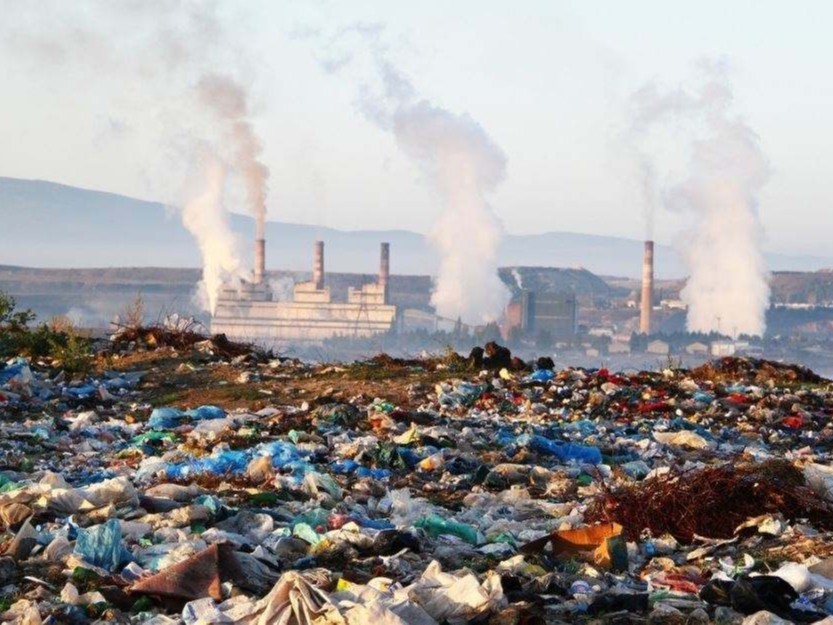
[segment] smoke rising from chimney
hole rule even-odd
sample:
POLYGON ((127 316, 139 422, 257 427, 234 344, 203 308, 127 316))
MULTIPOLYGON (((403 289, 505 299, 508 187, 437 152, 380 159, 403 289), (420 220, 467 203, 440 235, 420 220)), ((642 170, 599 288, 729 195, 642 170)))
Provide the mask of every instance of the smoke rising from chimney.
POLYGON ((225 167, 215 154, 206 154, 193 191, 183 206, 182 213, 183 224, 194 236, 198 244, 203 266, 202 279, 197 298, 205 309, 214 312, 220 288, 230 277, 240 275, 242 271, 239 259, 234 252, 236 247, 228 220, 228 214, 223 205, 223 195, 226 176, 225 167))
MULTIPOLYGON (((381 41, 383 26, 372 24, 357 24, 339 31, 330 45, 352 33, 359 35, 369 48, 376 84, 361 87, 358 105, 365 118, 394 135, 398 148, 419 166, 434 189, 440 193, 444 206, 435 227, 427 236, 440 255, 440 263, 431 302, 440 316, 474 325, 497 320, 512 296, 498 276, 498 250, 503 234, 502 224, 488 203, 488 197, 506 177, 506 156, 481 126, 467 114, 457 114, 442 108, 419 96, 415 88, 388 58, 386 49, 381 41)), ((322 59, 322 66, 330 73, 343 69, 352 60, 352 52, 322 59)))
POLYGON ((765 315, 769 302, 769 277, 762 254, 763 231, 757 212, 757 198, 769 175, 769 164, 761 149, 759 139, 742 117, 731 112, 733 94, 724 67, 711 63, 703 63, 705 81, 695 93, 682 90, 664 92, 652 83, 633 96, 639 112, 635 120, 643 133, 671 117, 697 123, 699 128, 696 138, 689 142, 690 151, 687 178, 663 189, 663 201, 668 208, 692 213, 695 221, 693 230, 680 247, 690 276, 680 296, 688 306, 687 329, 692 332, 718 332, 734 337, 743 334, 761 336, 765 330, 765 315))
POLYGON ((10 2, 6 9, 7 24, 29 24, 33 27, 8 33, 9 53, 31 57, 40 72, 50 68, 82 74, 93 69, 97 83, 111 85, 112 103, 127 122, 151 111, 161 129, 159 162, 146 164, 156 182, 154 193, 168 192, 185 200, 167 202, 180 207, 183 224, 195 237, 203 262, 204 280, 198 290, 206 296, 196 298, 212 312, 222 282, 243 272, 222 197, 230 172, 240 176, 245 186, 250 213, 256 218, 258 238, 263 238, 268 171, 259 160, 261 148, 248 117, 247 86, 225 74, 243 74, 239 52, 217 16, 218 3, 213 0, 151 0, 116 2, 44 0, 38 3, 10 2), (173 179, 176 190, 164 189, 162 179, 173 179), (195 170, 205 177, 200 185, 193 182, 195 170), (203 218, 196 214, 200 209, 207 211, 203 218), (220 136, 215 136, 219 118, 220 136))
POLYGON ((216 116, 224 125, 224 135, 233 147, 234 166, 239 172, 245 184, 249 209, 256 223, 256 239, 260 240, 265 238, 265 234, 267 183, 269 175, 269 170, 260 159, 262 146, 248 117, 247 89, 230 77, 216 74, 202 76, 197 86, 199 98, 216 116))
POLYGON ((498 318, 508 302, 509 292, 498 276, 498 250, 503 232, 502 225, 488 204, 487 197, 505 177, 506 158, 478 123, 466 115, 456 115, 423 100, 409 105, 399 105, 394 114, 394 131, 400 148, 424 168, 443 195, 445 207, 429 237, 442 256, 431 301, 440 316, 475 324, 492 321, 498 318))

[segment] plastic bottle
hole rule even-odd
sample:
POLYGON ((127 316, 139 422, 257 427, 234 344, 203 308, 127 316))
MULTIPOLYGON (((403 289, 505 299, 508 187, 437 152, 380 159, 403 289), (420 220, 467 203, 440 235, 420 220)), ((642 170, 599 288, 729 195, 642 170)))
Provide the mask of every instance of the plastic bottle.
POLYGON ((479 543, 477 530, 471 526, 443 518, 436 515, 430 515, 419 520, 415 523, 415 527, 425 530, 428 535, 435 538, 443 534, 455 536, 473 545, 477 545, 479 543))
POLYGON ((417 466, 418 470, 428 472, 442 469, 444 465, 444 457, 441 451, 431 455, 419 462, 417 466))

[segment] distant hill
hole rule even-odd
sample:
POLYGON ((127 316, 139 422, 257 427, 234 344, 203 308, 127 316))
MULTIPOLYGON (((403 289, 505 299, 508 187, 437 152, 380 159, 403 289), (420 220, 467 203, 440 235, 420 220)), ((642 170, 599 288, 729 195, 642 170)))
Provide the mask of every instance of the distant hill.
POLYGON ((544 267, 501 267, 498 274, 502 280, 510 289, 515 296, 520 295, 521 291, 525 289, 538 293, 559 294, 570 293, 580 296, 600 297, 609 298, 615 294, 622 295, 627 293, 627 289, 615 289, 598 276, 585 269, 556 268, 544 267))
POLYGON ((793 272, 776 272, 772 274, 771 285, 774 302, 787 304, 792 303, 829 304, 833 301, 833 270, 824 270, 811 273, 793 272))
MULTIPOLYGON (((0 264, 46 267, 199 267, 200 259, 192 237, 182 226, 176 211, 160 204, 108 193, 86 190, 54 183, 0 177, 0 264)), ((391 261, 393 273, 423 274, 435 272, 437 256, 421 234, 402 230, 382 231, 344 231, 316 226, 270 222, 267 228, 267 263, 270 268, 299 271, 310 269, 312 244, 317 238, 327 241, 327 269, 339 272, 372 273, 378 267, 378 242, 389 241, 392 246, 391 261)), ((500 265, 507 266, 586 268, 595 274, 638 277, 641 269, 642 242, 630 239, 561 232, 550 232, 533 235, 509 235, 505 237, 500 254, 500 265)), ((772 270, 809 271, 833 266, 833 258, 772 255, 766 257, 772 270)), ((656 271, 659 278, 682 277, 684 270, 674 250, 666 246, 656 246, 656 271)), ((253 227, 252 219, 234 214, 232 223, 248 263, 253 227)))

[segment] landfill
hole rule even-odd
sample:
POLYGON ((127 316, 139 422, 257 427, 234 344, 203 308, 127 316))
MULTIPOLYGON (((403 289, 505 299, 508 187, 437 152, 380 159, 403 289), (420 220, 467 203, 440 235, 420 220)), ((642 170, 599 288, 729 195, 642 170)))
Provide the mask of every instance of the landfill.
POLYGON ((696 369, 659 368, 650 372, 556 367, 550 357, 524 363, 493 344, 465 358, 452 353, 405 360, 382 356, 356 363, 306 363, 217 340, 143 341, 138 335, 102 346, 91 374, 74 380, 54 363, 13 358, 0 369, 0 623, 293 624, 462 624, 609 623, 696 624, 833 623, 833 384, 800 367, 740 357, 718 360, 696 369))

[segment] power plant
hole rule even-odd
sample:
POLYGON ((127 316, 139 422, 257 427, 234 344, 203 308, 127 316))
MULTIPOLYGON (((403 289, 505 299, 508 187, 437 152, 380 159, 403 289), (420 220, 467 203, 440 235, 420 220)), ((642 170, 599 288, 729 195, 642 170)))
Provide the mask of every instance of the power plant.
POLYGON ((259 226, 256 242, 253 280, 235 285, 226 285, 220 292, 215 312, 211 321, 211 333, 222 333, 231 339, 272 344, 290 342, 316 342, 337 336, 364 337, 386 332, 393 328, 397 318, 397 307, 389 303, 390 248, 388 243, 382 243, 378 278, 376 282, 348 289, 347 300, 342 302, 332 301, 329 287, 325 286, 324 241, 315 241, 312 280, 294 285, 291 301, 276 301, 270 288, 265 281, 265 242, 259 226))
MULTIPOLYGON (((320 240, 313 243, 312 271, 309 281, 294 283, 290 295, 278 295, 269 283, 266 272, 264 224, 257 220, 254 244, 254 265, 251 279, 225 285, 220 289, 211 323, 211 333, 223 333, 231 339, 268 345, 319 343, 331 338, 364 338, 389 332, 449 331, 459 325, 459 321, 445 320, 416 298, 399 293, 396 305, 390 300, 390 243, 381 242, 377 279, 372 282, 350 286, 339 279, 328 281, 325 269, 325 242, 320 240)), ((571 341, 578 333, 578 302, 575 290, 540 282, 531 288, 523 286, 519 271, 524 268, 512 268, 512 274, 519 288, 504 311, 500 321, 501 331, 507 336, 518 332, 525 337, 545 337, 554 341, 571 341)), ((638 325, 640 333, 648 335, 653 331, 654 271, 654 241, 644 241, 638 325)))

